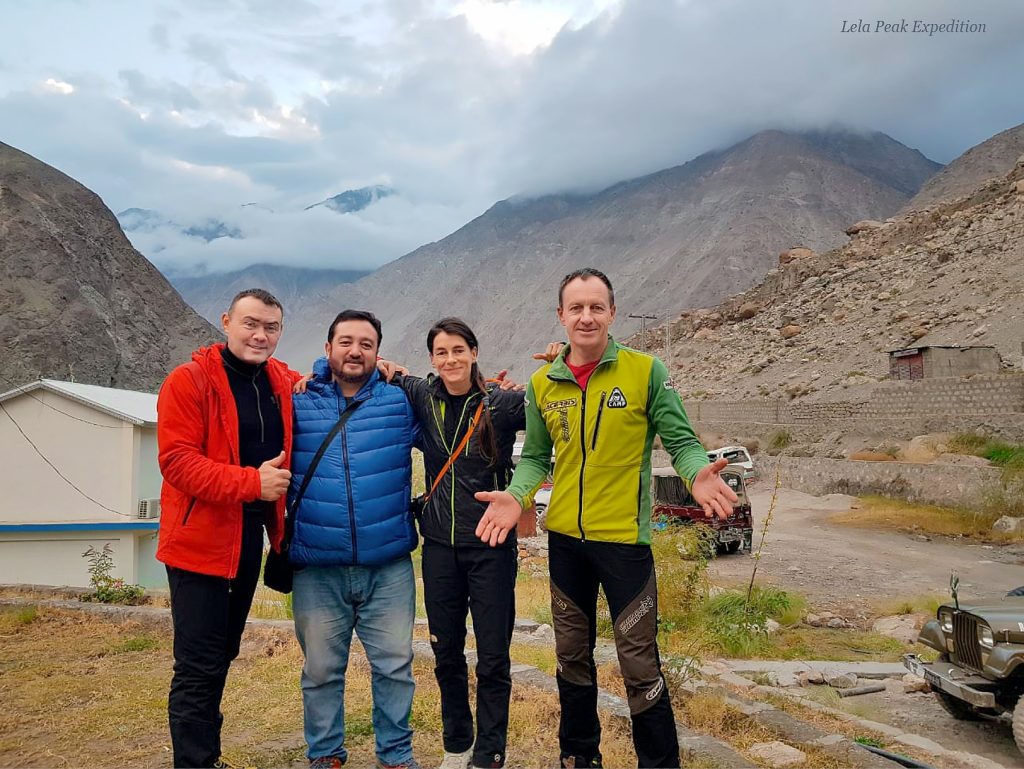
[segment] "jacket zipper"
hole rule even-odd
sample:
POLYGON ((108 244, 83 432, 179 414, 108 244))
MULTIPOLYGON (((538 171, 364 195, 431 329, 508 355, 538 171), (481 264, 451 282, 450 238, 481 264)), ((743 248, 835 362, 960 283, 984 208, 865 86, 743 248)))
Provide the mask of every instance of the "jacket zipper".
POLYGON ((603 409, 605 403, 606 391, 602 391, 600 398, 599 403, 595 426, 595 430, 592 441, 591 449, 596 451, 596 447, 603 409))
POLYGON ((586 538, 583 526, 584 482, 585 467, 587 454, 586 447, 586 389, 581 387, 581 404, 580 425, 581 447, 581 463, 579 477, 579 496, 578 519, 578 526, 582 540, 585 542, 586 538))
MULTIPOLYGON (((343 465, 345 469, 345 476, 348 500, 349 515, 352 546, 352 558, 353 564, 358 564, 358 555, 356 525, 354 506, 347 441, 347 425, 342 427, 341 433, 343 456, 343 465)), ((341 401, 339 398, 338 406, 340 419, 342 414, 341 401)))
POLYGON ((261 444, 265 442, 265 428, 260 401, 260 391, 256 384, 255 377, 251 381, 256 397, 257 412, 260 423, 261 431, 261 444))
MULTIPOLYGON (((451 448, 447 443, 445 436, 443 422, 444 413, 442 411, 442 422, 438 421, 436 410, 431 400, 431 410, 441 443, 450 456, 457 445, 460 429, 468 407, 473 399, 471 395, 464 404, 454 433, 451 448)), ((449 470, 451 477, 450 512, 451 523, 450 532, 450 546, 455 547, 455 510, 454 506, 455 486, 455 468, 454 461, 449 470)), ((469 441, 465 449, 467 457, 469 452, 469 441)))

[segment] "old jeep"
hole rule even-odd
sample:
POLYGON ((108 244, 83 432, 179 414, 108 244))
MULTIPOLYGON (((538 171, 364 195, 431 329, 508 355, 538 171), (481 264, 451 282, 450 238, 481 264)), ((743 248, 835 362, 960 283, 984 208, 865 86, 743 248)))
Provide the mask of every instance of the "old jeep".
POLYGON ((750 503, 745 490, 745 468, 739 465, 728 465, 720 472, 720 476, 738 496, 738 501, 734 504, 732 513, 725 519, 720 519, 716 516, 706 517, 703 510, 690 495, 685 485, 672 467, 655 468, 652 472, 652 502, 654 515, 668 522, 686 524, 701 523, 714 530, 719 551, 733 554, 742 549, 750 552, 752 545, 753 526, 750 503))
POLYGON ((1019 750, 1024 753, 1024 649, 1024 596, 1020 595, 1020 589, 1013 591, 998 604, 959 605, 954 586, 954 602, 939 607, 936 618, 925 624, 917 641, 939 652, 939 660, 927 664, 915 654, 904 655, 904 666, 927 681, 941 706, 957 720, 997 719, 1011 723, 1015 742, 1019 750))

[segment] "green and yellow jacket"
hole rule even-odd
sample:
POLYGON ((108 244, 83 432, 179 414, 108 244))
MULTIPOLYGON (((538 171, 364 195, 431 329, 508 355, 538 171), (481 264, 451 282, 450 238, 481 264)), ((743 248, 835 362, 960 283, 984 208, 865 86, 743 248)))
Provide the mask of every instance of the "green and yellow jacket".
POLYGON ((521 458, 508 489, 524 507, 551 470, 552 448, 555 456, 554 483, 546 517, 547 530, 583 539, 621 543, 650 544, 651 451, 655 433, 659 434, 678 474, 689 487, 699 470, 708 463, 707 455, 688 420, 679 396, 669 380, 667 369, 659 359, 618 344, 609 336, 608 346, 583 391, 564 361, 570 347, 565 347, 555 361, 538 369, 529 380, 526 398, 526 437, 521 458))

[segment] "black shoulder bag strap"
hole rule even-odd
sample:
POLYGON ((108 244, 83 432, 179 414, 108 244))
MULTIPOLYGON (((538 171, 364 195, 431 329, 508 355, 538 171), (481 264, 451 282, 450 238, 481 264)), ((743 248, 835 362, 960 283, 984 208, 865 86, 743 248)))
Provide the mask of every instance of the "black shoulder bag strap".
POLYGON ((312 460, 300 486, 297 494, 286 517, 284 539, 282 543, 282 551, 286 551, 290 544, 293 535, 295 514, 299 507, 309 484, 328 446, 338 434, 360 403, 360 401, 353 400, 348 406, 328 433, 319 447, 312 460))

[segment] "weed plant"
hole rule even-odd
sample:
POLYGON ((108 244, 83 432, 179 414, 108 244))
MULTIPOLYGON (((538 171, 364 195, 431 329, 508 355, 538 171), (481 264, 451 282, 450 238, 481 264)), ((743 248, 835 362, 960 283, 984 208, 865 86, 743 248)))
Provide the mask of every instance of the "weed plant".
POLYGON ((91 546, 82 554, 90 563, 88 570, 92 592, 83 596, 83 600, 102 603, 130 605, 138 605, 144 602, 144 590, 141 586, 127 583, 121 578, 115 578, 110 575, 114 565, 110 543, 105 543, 101 551, 91 546))

